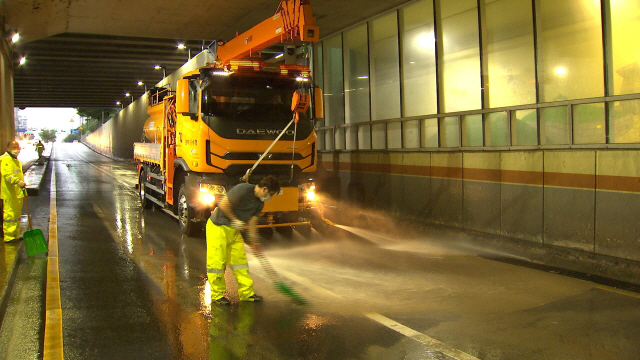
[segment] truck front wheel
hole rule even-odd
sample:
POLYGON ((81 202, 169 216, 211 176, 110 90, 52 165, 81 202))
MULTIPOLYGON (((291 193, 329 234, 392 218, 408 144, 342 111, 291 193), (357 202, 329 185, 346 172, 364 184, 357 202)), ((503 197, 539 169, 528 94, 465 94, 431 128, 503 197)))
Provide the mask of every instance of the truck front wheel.
POLYGON ((177 214, 180 225, 180 228, 183 234, 192 237, 198 235, 202 229, 202 223, 194 220, 195 211, 190 207, 188 203, 186 193, 187 195, 186 184, 181 184, 179 192, 177 206, 177 214))

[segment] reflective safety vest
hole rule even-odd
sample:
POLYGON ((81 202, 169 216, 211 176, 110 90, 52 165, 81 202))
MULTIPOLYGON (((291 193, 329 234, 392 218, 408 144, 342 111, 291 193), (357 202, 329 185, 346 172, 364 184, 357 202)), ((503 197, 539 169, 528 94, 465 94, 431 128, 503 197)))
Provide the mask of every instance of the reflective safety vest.
POLYGON ((24 181, 24 175, 22 169, 22 165, 20 161, 14 158, 7 152, 0 156, 0 174, 1 172, 0 198, 4 199, 11 198, 23 198, 24 196, 23 189, 18 186, 19 181, 24 181))

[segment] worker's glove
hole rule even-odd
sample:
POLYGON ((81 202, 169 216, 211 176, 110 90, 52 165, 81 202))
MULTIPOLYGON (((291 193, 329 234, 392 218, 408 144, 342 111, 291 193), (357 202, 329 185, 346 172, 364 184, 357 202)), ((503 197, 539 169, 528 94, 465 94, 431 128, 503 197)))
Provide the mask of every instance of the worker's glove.
POLYGON ((22 188, 26 188, 26 185, 24 181, 20 180, 19 180, 17 184, 18 186, 18 187, 22 188))
POLYGON ((231 227, 239 231, 243 230, 245 226, 245 222, 238 219, 236 220, 232 220, 231 223, 231 227))

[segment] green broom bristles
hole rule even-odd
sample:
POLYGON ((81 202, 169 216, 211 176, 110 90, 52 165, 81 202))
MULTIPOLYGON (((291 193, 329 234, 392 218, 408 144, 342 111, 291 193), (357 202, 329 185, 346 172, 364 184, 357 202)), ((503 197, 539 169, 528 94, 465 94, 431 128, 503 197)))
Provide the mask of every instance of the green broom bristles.
POLYGON ((307 300, 286 284, 282 282, 275 282, 274 285, 275 283, 276 290, 288 297, 298 304, 302 305, 307 304, 307 300))

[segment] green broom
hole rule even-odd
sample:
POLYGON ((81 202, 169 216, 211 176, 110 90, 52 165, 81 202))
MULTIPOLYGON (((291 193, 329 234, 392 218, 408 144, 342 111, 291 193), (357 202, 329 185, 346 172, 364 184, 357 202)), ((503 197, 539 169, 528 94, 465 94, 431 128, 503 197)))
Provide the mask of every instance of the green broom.
POLYGON ((27 195, 24 189, 24 201, 28 218, 29 230, 23 234, 23 238, 25 246, 26 251, 28 256, 33 256, 46 253, 49 251, 43 233, 40 229, 33 229, 32 224, 31 217, 28 205, 27 195))
POLYGON ((262 267, 266 271, 267 275, 274 285, 277 291, 283 294, 291 299, 298 304, 303 305, 308 303, 306 299, 291 287, 282 281, 279 275, 270 263, 262 250, 262 246, 259 244, 250 246, 254 255, 257 257, 262 267))

